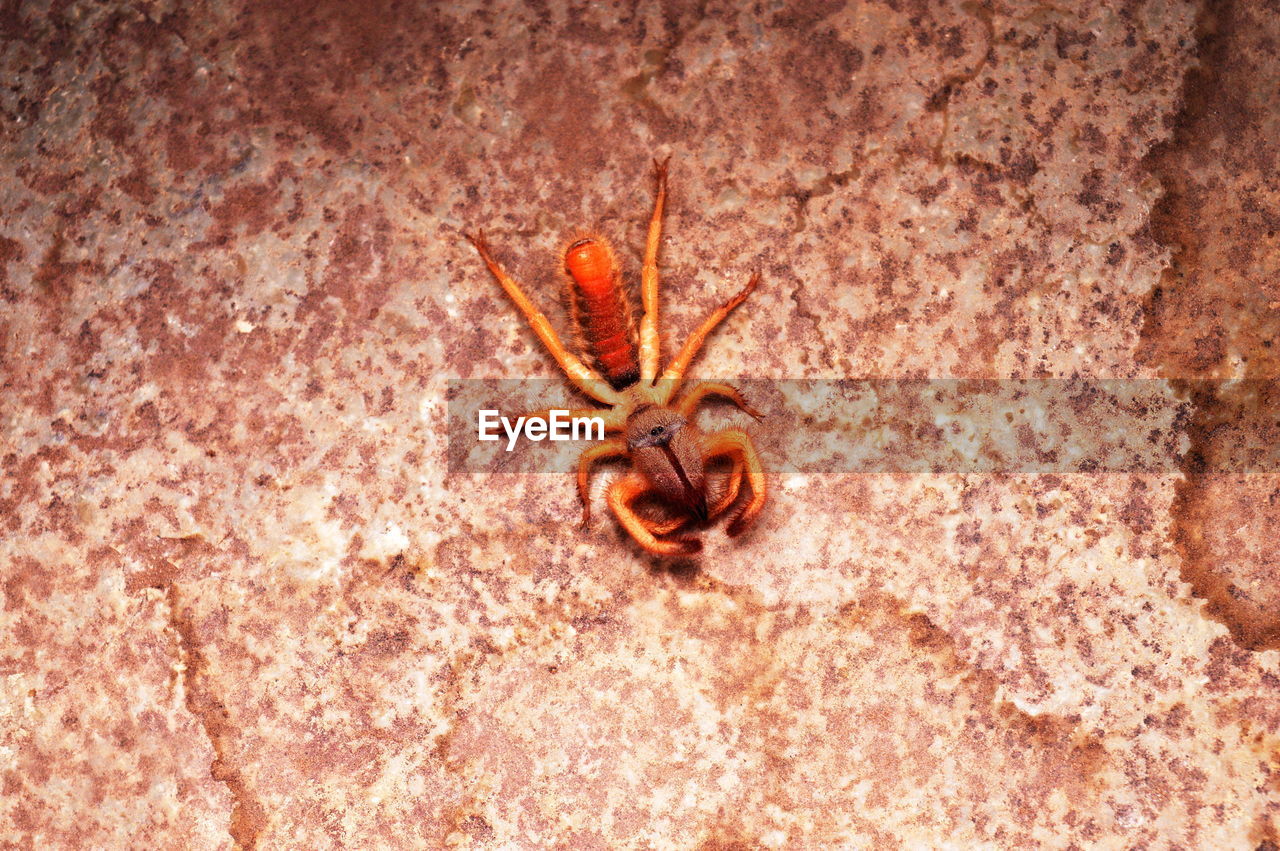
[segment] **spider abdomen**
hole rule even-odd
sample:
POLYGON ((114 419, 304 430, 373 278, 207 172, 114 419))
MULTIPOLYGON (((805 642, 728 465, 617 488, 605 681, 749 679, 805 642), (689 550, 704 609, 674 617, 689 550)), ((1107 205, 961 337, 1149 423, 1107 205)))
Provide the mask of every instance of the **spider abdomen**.
POLYGON ((588 348, 609 383, 616 388, 626 387, 639 379, 639 364, 628 302, 621 288, 618 270, 611 249, 600 238, 588 237, 574 242, 566 252, 565 261, 566 270, 574 281, 574 299, 579 327, 588 348))

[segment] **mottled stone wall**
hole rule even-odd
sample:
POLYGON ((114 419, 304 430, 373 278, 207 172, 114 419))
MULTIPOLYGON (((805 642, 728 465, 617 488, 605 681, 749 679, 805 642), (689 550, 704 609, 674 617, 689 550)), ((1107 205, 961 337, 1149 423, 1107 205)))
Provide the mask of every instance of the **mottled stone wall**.
POLYGON ((679 3, 105 3, 11 0, 0 8, 0 679, 0 842, 9 847, 937 847, 1277 848, 1280 825, 1280 476, 1212 474, 1239 434, 1277 429, 1274 394, 1183 386, 1185 378, 1280 378, 1277 160, 1280 10, 1268 3, 1163 0, 1053 4, 1015 2, 679 3), (585 228, 609 236, 634 282, 651 200, 651 159, 673 156, 662 264, 666 353, 756 269, 762 286, 712 339, 692 371, 703 378, 1161 377, 1192 402, 1182 472, 1162 475, 770 475, 770 504, 745 537, 707 529, 701 559, 675 565, 645 556, 601 509, 585 529, 570 477, 448 474, 445 391, 448 378, 555 376, 555 367, 460 236, 479 227, 561 330, 559 250, 585 228))

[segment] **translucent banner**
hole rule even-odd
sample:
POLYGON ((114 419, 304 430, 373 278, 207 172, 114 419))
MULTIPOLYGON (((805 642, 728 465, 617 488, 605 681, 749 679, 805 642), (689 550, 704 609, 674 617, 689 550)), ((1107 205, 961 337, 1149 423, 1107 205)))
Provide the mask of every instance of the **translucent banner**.
MULTIPOLYGON (((1191 427, 1204 399, 1235 399, 1239 404, 1218 409, 1212 426, 1214 451, 1196 456, 1196 472, 1239 473, 1280 473, 1280 382, 1268 380, 1230 382, 1098 379, 972 380, 967 379, 765 380, 729 380, 764 417, 758 422, 725 400, 708 399, 690 419, 704 434, 733 426, 750 434, 771 473, 1172 473, 1184 468, 1188 452, 1199 452, 1192 439, 1206 427, 1191 427), (1238 408, 1239 417, 1222 415, 1238 408)), ((452 473, 563 473, 575 470, 579 454, 601 436, 603 428, 589 421, 595 405, 571 391, 561 379, 450 380, 448 391, 449 467, 452 473), (530 422, 530 413, 560 410, 553 422, 530 422)))

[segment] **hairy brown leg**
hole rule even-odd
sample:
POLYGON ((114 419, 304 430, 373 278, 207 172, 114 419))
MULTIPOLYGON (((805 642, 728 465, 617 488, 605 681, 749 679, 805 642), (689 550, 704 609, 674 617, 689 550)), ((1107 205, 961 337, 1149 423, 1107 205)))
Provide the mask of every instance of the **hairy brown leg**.
POLYGON ((677 516, 663 520, 659 520, 642 518, 642 522, 651 533, 656 536, 668 534, 676 531, 688 523, 691 518, 688 516, 681 517, 677 516))
POLYGON ((626 457, 628 453, 627 445, 624 438, 619 437, 610 439, 594 445, 583 451, 580 457, 577 478, 578 491, 583 507, 582 525, 588 525, 590 518, 590 502, 589 483, 591 467, 595 462, 609 458, 626 457))
POLYGON ((650 553, 663 556, 691 555, 701 550, 701 541, 696 538, 661 540, 654 535, 631 507, 631 503, 647 492, 651 491, 651 487, 641 475, 633 472, 613 482, 607 492, 608 504, 620 523, 640 546, 650 553))
POLYGON ((566 348, 544 315, 534 306, 517 281, 510 277, 493 257, 483 233, 479 231, 476 235, 464 234, 478 252, 488 268, 518 309, 523 314, 531 328, 554 358, 573 384, 589 396, 604 404, 614 405, 621 401, 621 395, 605 382, 599 374, 585 365, 580 359, 566 348))
POLYGON ((737 536, 754 520, 766 502, 766 488, 762 465, 754 445, 746 433, 736 429, 729 429, 706 437, 704 444, 704 458, 725 457, 740 458, 744 465, 747 481, 752 493, 749 501, 730 523, 726 531, 729 536, 737 536))
POLYGON ((709 517, 713 518, 717 516, 727 508, 736 500, 739 493, 745 465, 741 459, 735 456, 732 460, 733 466, 728 478, 725 490, 709 508, 709 517))
POLYGON ((727 399, 732 402, 749 415, 758 420, 762 419, 763 415, 746 401, 745 397, 735 388, 728 384, 720 382, 700 382, 693 385, 687 393, 675 407, 686 420, 691 418, 697 407, 709 396, 717 396, 727 399))
POLYGON ((717 325, 727 317, 729 313, 744 301, 758 285, 761 276, 758 272, 753 274, 746 286, 731 298, 711 313, 693 333, 663 373, 659 383, 668 400, 673 395, 690 363, 701 347, 706 338, 717 325))
POLYGON ((661 161, 654 160, 655 176, 657 185, 654 206, 649 225, 642 271, 642 315, 639 332, 639 350, 641 377, 643 381, 651 382, 657 377, 660 357, 660 337, 658 328, 659 276, 657 265, 657 257, 660 243, 662 219, 666 195, 668 159, 661 161))

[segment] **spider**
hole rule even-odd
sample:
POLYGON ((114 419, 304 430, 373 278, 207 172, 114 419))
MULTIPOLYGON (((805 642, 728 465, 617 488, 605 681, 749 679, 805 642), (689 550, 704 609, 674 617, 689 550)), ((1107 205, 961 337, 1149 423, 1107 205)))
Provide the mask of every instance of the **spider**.
MULTIPOLYGON (((628 458, 632 468, 607 488, 607 503, 618 521, 643 549, 659 556, 685 556, 700 552, 702 544, 696 536, 666 537, 694 521, 705 523, 721 514, 737 500, 744 475, 752 493, 727 527, 727 535, 737 536, 756 518, 766 502, 765 480, 759 456, 749 436, 739 428, 703 435, 691 420, 698 406, 708 397, 724 397, 758 420, 762 417, 732 385, 711 381, 694 383, 678 401, 674 398, 688 367, 711 331, 751 294, 761 279, 756 271, 743 289, 711 313, 660 374, 660 336, 658 328, 658 253, 667 184, 668 160, 654 162, 656 192, 642 268, 642 314, 636 339, 629 305, 612 249, 603 238, 593 235, 574 240, 565 251, 565 268, 573 283, 573 312, 594 370, 567 349, 545 317, 493 256, 482 231, 465 236, 571 382, 586 395, 609 408, 571 411, 572 416, 602 416, 607 433, 617 434, 583 451, 576 476, 585 525, 590 519, 589 482, 592 464, 607 459, 628 458), (722 488, 709 486, 708 464, 720 458, 733 464, 722 488), (669 516, 655 518, 635 512, 636 503, 653 498, 673 509, 669 516)), ((545 410, 529 416, 545 419, 545 410)))

